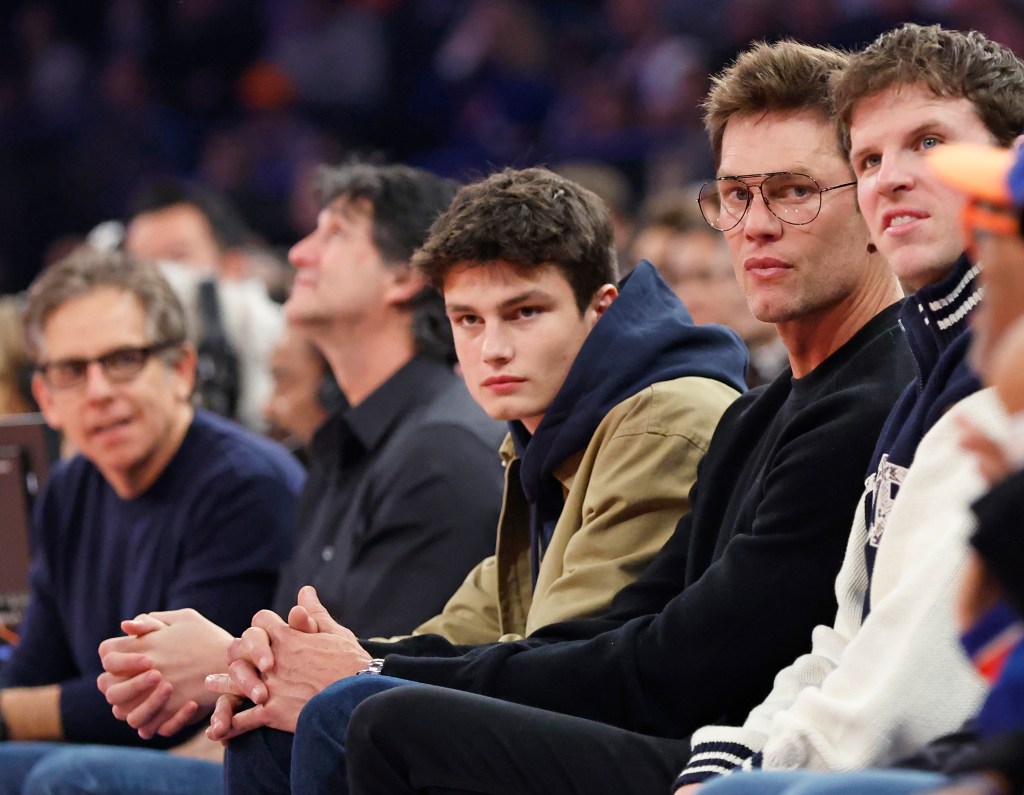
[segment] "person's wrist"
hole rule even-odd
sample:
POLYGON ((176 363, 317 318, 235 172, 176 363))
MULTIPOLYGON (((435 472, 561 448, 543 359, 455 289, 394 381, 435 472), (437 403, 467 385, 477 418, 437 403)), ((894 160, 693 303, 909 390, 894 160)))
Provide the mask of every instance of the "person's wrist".
MULTIPOLYGON (((0 706, 0 743, 10 739, 8 726, 3 714, 2 706, 0 706)), ((2 691, 0 691, 0 697, 2 697, 2 691)), ((0 700, 0 704, 2 704, 2 700, 0 700)))

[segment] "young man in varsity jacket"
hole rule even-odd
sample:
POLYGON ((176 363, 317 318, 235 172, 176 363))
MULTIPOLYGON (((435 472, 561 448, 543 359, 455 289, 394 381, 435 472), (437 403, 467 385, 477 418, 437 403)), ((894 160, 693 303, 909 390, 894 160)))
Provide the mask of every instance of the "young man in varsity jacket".
MULTIPOLYGON (((858 188, 859 203, 875 242, 903 283, 915 291, 900 315, 917 364, 918 375, 894 409, 879 438, 836 588, 839 610, 834 625, 815 628, 812 650, 780 673, 770 696, 752 711, 742 727, 708 726, 694 733, 692 758, 676 783, 687 793, 703 780, 740 768, 840 770, 888 763, 958 726, 975 711, 983 692, 981 680, 960 653, 952 606, 954 591, 967 556, 972 521, 969 505, 986 488, 972 457, 959 447, 958 416, 989 429, 1001 419, 1001 409, 989 391, 982 392, 968 361, 968 319, 981 300, 978 265, 967 258, 959 219, 966 197, 943 182, 927 165, 927 152, 948 142, 1008 145, 1024 127, 1024 66, 1009 50, 977 34, 909 24, 885 34, 858 55, 834 81, 833 90, 858 188)), ((735 782, 712 789, 747 786, 738 775, 735 782)), ((759 778, 757 792, 770 785, 759 778)))
MULTIPOLYGON (((723 78, 709 105, 709 124, 721 176, 701 192, 706 221, 723 232, 754 315, 776 324, 789 352, 791 368, 767 387, 738 399, 722 418, 699 472, 691 512, 635 585, 623 590, 603 617, 550 626, 523 640, 466 650, 427 635, 389 647, 348 638, 325 617, 315 619, 335 649, 336 682, 310 701, 300 716, 294 743, 293 792, 343 791, 347 749, 354 789, 363 792, 406 792, 418 785, 491 792, 666 791, 689 752, 685 734, 724 713, 738 719, 770 689, 773 673, 804 648, 810 627, 834 615, 832 587, 870 451, 896 396, 912 375, 912 363, 896 321, 900 291, 880 254, 868 250, 869 236, 856 207, 852 175, 840 151, 827 87, 829 74, 847 61, 840 53, 789 43, 753 48, 723 78), (349 676, 362 668, 381 670, 369 657, 383 657, 383 676, 349 676), (396 677, 470 691, 420 686, 404 688, 396 677)), ((251 792, 269 761, 259 732, 233 739, 229 752, 229 790, 251 792)), ((218 706, 213 729, 225 730, 232 717, 218 706)))

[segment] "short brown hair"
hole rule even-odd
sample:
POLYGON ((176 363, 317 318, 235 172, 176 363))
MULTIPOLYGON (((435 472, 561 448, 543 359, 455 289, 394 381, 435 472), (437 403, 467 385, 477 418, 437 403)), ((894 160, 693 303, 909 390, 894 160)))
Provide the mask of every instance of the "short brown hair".
POLYGON ((967 32, 944 29, 938 25, 926 26, 908 23, 882 35, 862 51, 853 55, 848 66, 833 78, 832 92, 840 123, 841 144, 846 155, 850 151, 850 121, 858 102, 896 86, 919 84, 925 86, 938 97, 967 99, 972 102, 980 119, 1001 145, 1009 145, 1024 129, 1024 66, 1013 52, 976 31, 967 32))
POLYGON ((449 271, 459 264, 486 265, 500 260, 524 268, 553 264, 562 273, 572 288, 578 308, 582 313, 600 286, 616 282, 616 257, 612 224, 607 207, 593 192, 544 168, 530 168, 521 170, 506 169, 459 191, 448 210, 436 220, 426 241, 413 258, 413 264, 440 290, 449 271))
POLYGON ((733 63, 712 79, 712 86, 703 104, 705 127, 709 137, 716 166, 720 161, 723 135, 727 123, 733 116, 807 110, 819 113, 824 120, 834 119, 834 108, 829 88, 829 80, 832 73, 846 66, 850 56, 835 48, 802 44, 790 39, 774 43, 758 42, 737 57, 733 63))
POLYGON ((137 260, 122 252, 114 251, 100 251, 89 246, 82 246, 44 270, 29 287, 24 317, 26 348, 36 363, 42 354, 43 335, 47 321, 65 303, 103 288, 115 288, 134 295, 142 306, 146 319, 146 330, 152 342, 184 341, 186 337, 186 322, 184 310, 174 291, 153 263, 137 260))

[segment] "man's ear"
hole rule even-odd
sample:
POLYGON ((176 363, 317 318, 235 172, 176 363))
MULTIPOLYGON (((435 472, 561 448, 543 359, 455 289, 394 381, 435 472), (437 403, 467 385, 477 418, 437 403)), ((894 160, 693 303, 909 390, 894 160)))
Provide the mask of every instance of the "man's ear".
POLYGON ((178 358, 169 364, 173 377, 175 397, 186 402, 190 400, 195 388, 196 376, 197 355, 195 347, 191 343, 187 342, 182 345, 178 358))
POLYGON ((38 405, 48 425, 53 429, 58 431, 62 430, 62 424, 59 418, 58 413, 54 411, 54 406, 52 396, 41 374, 36 371, 31 378, 31 388, 32 394, 38 405))
POLYGON ((1024 149, 1024 134, 1017 136, 1011 144, 1011 148, 1014 152, 1019 153, 1024 149))
POLYGON ((391 274, 391 282, 385 293, 385 300, 390 305, 400 306, 406 304, 422 291, 427 285, 426 279, 414 268, 407 261, 389 266, 391 274))
POLYGON ((591 302, 591 307, 596 313, 598 317, 604 314, 618 296, 618 290, 616 286, 612 284, 606 284, 597 290, 591 302))

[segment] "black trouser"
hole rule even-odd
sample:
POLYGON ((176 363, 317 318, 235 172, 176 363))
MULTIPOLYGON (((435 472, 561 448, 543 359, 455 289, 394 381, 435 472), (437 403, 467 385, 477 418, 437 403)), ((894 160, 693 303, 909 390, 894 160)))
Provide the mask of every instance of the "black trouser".
POLYGON ((398 688, 372 696, 357 707, 350 722, 347 738, 350 789, 353 795, 376 795, 406 793, 475 793, 521 795, 528 793, 607 795, 665 795, 689 757, 689 741, 649 737, 590 721, 443 688, 419 686, 398 688))

